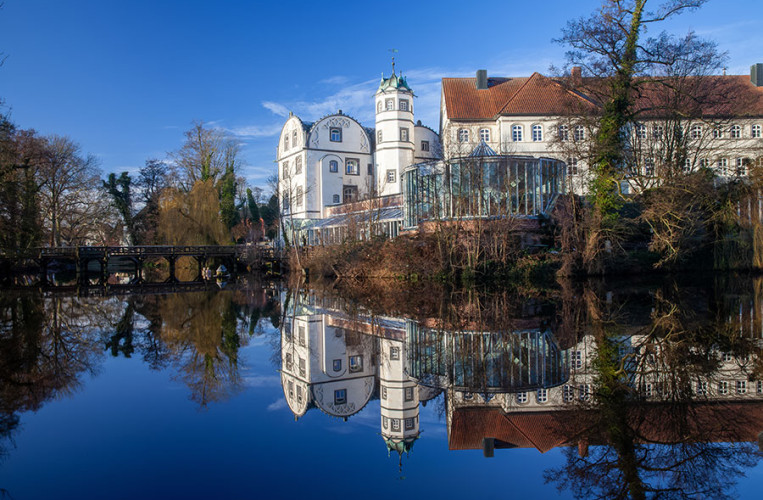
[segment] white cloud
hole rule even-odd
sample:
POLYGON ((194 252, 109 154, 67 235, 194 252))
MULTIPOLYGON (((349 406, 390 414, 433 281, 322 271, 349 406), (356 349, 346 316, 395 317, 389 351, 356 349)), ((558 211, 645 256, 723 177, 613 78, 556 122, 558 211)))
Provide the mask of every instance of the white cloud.
POLYGON ((243 378, 244 385, 251 387, 269 387, 280 386, 280 377, 276 376, 248 376, 243 378))
POLYGON ((269 101, 263 101, 261 105, 276 115, 286 117, 289 113, 289 109, 285 106, 281 104, 275 102, 269 101))
POLYGON ((279 135, 283 126, 282 124, 274 124, 272 125, 251 125, 231 128, 226 130, 238 137, 252 138, 261 137, 270 137, 279 135))
POLYGON ((287 403, 285 399, 286 398, 281 398, 267 406, 267 411, 275 411, 286 408, 287 407, 287 403))

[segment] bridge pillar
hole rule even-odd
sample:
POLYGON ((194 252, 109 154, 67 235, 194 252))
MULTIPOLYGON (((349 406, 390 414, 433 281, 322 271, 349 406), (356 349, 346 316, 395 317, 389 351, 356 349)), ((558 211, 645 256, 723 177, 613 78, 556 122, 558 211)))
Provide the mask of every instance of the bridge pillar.
POLYGON ((168 282, 173 283, 177 282, 175 266, 176 262, 176 256, 172 255, 168 255, 166 258, 168 262, 169 266, 169 273, 168 282))

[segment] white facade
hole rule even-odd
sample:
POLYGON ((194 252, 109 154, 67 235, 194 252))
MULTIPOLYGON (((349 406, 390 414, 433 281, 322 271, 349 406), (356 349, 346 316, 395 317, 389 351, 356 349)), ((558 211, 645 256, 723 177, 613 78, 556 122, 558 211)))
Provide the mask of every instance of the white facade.
POLYGON ((375 197, 401 194, 401 174, 406 167, 414 163, 439 158, 441 150, 439 135, 433 130, 414 120, 414 94, 403 77, 393 73, 389 78, 383 78, 373 101, 369 101, 369 106, 375 106, 376 113, 375 128, 365 128, 355 119, 343 114, 341 110, 334 114, 326 116, 314 123, 303 122, 299 117, 291 114, 282 128, 277 151, 279 200, 281 212, 289 219, 320 219, 326 217, 325 208, 375 197))

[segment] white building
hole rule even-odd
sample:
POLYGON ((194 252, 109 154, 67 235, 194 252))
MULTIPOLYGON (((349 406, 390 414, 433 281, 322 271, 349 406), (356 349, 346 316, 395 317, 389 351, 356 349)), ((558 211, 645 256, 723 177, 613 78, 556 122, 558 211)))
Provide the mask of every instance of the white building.
POLYGON ((303 122, 298 116, 290 115, 283 127, 279 140, 277 155, 281 212, 290 220, 323 219, 329 215, 327 208, 380 196, 392 196, 401 194, 401 176, 403 169, 414 162, 436 159, 441 151, 438 133, 414 120, 414 94, 404 76, 395 74, 394 63, 392 75, 381 80, 373 102, 376 112, 375 128, 367 128, 340 110, 313 123, 303 122))

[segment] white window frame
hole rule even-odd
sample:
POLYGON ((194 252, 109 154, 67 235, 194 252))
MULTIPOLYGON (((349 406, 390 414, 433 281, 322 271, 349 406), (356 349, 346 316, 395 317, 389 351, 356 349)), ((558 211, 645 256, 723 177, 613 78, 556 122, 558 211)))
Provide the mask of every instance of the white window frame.
POLYGON ((742 136, 742 128, 740 125, 736 124, 730 127, 730 138, 735 139, 740 139, 742 136))
POLYGON ((331 127, 329 130, 329 136, 330 142, 342 142, 342 129, 339 127, 331 127))
POLYGON ((536 395, 536 399, 539 404, 543 404, 548 402, 548 389, 544 388, 542 388, 537 390, 536 395))
POLYGON ((399 110, 402 111, 409 111, 409 107, 408 104, 409 104, 408 100, 404 99, 400 99, 399 102, 399 110))
POLYGON ((345 388, 341 388, 343 389, 338 389, 334 391, 334 404, 337 405, 342 405, 347 403, 347 389, 345 388))
POLYGON ((354 158, 345 158, 345 171, 346 175, 360 176, 359 165, 359 160, 354 158))
POLYGON ((750 129, 751 137, 752 138, 759 138, 763 137, 763 126, 762 128, 760 124, 752 124, 750 129))
POLYGON ((586 128, 582 125, 576 125, 574 129, 573 136, 573 140, 577 142, 580 141, 584 141, 586 136, 585 129, 586 128))
POLYGON ((518 404, 526 404, 528 401, 528 393, 524 391, 516 393, 516 400, 518 404))
POLYGON ((486 142, 490 142, 490 129, 486 128, 483 128, 479 129, 479 134, 480 140, 486 142))
POLYGON ((469 130, 464 128, 462 128, 457 130, 457 139, 459 143, 468 143, 469 141, 469 130))
POLYGON ((512 141, 515 142, 522 142, 523 140, 523 126, 519 124, 515 124, 511 126, 511 133, 512 141))
POLYGON ((388 183, 392 183, 396 182, 396 171, 393 169, 388 169, 386 172, 386 182, 388 183))
POLYGON ((560 141, 565 142, 569 140, 569 129, 568 125, 558 125, 558 137, 560 141))

